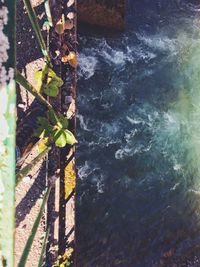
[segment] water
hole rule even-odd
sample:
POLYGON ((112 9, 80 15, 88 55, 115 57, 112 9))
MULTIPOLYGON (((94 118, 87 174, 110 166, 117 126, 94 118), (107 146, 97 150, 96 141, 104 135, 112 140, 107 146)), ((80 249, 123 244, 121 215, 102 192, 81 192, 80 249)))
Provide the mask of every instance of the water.
POLYGON ((81 35, 79 50, 80 61, 78 87, 78 135, 79 143, 77 154, 78 180, 77 201, 77 267, 107 267, 118 266, 123 267, 174 266, 200 266, 200 117, 200 5, 186 1, 166 1, 140 0, 128 1, 127 16, 127 29, 123 34, 112 37, 87 36, 81 35))

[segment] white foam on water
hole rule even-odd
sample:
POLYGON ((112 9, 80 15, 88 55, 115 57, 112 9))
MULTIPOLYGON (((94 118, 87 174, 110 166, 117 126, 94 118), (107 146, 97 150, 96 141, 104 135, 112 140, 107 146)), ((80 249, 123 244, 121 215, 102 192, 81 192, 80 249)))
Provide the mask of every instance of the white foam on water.
POLYGON ((89 165, 88 161, 85 161, 84 165, 78 168, 78 177, 82 180, 88 177, 88 175, 92 172, 91 169, 90 165, 89 165))
POLYGON ((84 116, 78 113, 76 116, 76 117, 79 121, 81 129, 85 130, 86 131, 92 131, 92 129, 89 129, 88 126, 88 120, 84 118, 84 116))
POLYGON ((177 171, 181 170, 182 166, 181 164, 175 164, 173 167, 174 170, 177 171))
POLYGON ((178 39, 171 39, 166 36, 162 36, 161 34, 157 34, 149 36, 144 33, 143 34, 139 34, 137 33, 136 35, 138 39, 139 40, 150 48, 157 51, 168 52, 175 54, 177 53, 177 49, 178 39))
POLYGON ((100 173, 102 174, 96 175, 93 176, 91 181, 95 184, 98 192, 100 194, 104 193, 104 189, 105 183, 104 185, 105 177, 103 173, 100 173))
POLYGON ((135 125, 136 124, 144 124, 146 123, 142 120, 135 118, 133 118, 133 119, 128 116, 126 116, 127 122, 128 120, 131 124, 135 125))
POLYGON ((175 191, 178 187, 180 184, 179 182, 177 183, 172 187, 171 186, 170 191, 175 191))
POLYGON ((84 53, 80 53, 79 56, 79 61, 78 76, 83 77, 86 79, 88 79, 92 77, 95 73, 97 67, 98 61, 96 57, 95 56, 85 55, 84 53))

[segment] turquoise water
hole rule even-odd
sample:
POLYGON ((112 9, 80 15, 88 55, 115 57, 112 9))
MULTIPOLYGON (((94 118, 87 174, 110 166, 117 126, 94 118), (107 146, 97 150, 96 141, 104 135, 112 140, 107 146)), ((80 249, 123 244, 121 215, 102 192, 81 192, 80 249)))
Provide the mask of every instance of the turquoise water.
POLYGON ((171 266, 200 266, 200 101, 200 5, 183 1, 141 1, 128 1, 126 31, 120 35, 107 37, 86 35, 80 35, 79 55, 80 59, 78 90, 78 135, 79 143, 77 154, 78 176, 77 203, 77 267, 105 267, 118 266, 122 267, 171 266))

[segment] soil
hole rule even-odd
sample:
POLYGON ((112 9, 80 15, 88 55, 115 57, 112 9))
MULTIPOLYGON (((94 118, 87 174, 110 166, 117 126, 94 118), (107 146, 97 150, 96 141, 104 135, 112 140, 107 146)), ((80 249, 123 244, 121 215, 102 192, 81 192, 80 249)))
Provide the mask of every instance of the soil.
MULTIPOLYGON (((15 245, 15 266, 17 266, 27 240, 32 228, 35 219, 39 211, 42 199, 42 194, 46 184, 46 170, 45 161, 39 163, 29 175, 23 179, 23 181, 16 187, 16 222, 15 245)), ((17 67, 25 76, 29 81, 34 84, 34 72, 40 69, 44 63, 43 59, 30 23, 22 0, 17 0, 17 29, 16 33, 17 55, 17 67)), ((17 98, 18 122, 18 131, 20 131, 19 126, 21 121, 26 119, 26 115, 34 103, 34 98, 22 88, 18 92, 17 98)), ((30 256, 26 265, 28 267, 33 267, 38 266, 38 260, 40 255, 45 226, 45 216, 40 225, 31 250, 30 256)), ((42 19, 44 15, 44 11, 42 1, 34 0, 32 2, 38 15, 42 19)), ((22 166, 31 161, 37 154, 36 149, 33 149, 28 157, 22 166)))

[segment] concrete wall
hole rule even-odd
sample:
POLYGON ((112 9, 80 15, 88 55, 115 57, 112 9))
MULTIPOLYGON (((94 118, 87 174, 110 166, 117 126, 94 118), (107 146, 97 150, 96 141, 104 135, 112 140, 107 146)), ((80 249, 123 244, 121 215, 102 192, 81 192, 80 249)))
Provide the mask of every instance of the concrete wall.
POLYGON ((97 26, 101 26, 110 29, 121 31, 124 29, 125 19, 125 0, 78 0, 78 19, 79 23, 83 22, 92 25, 97 26))

